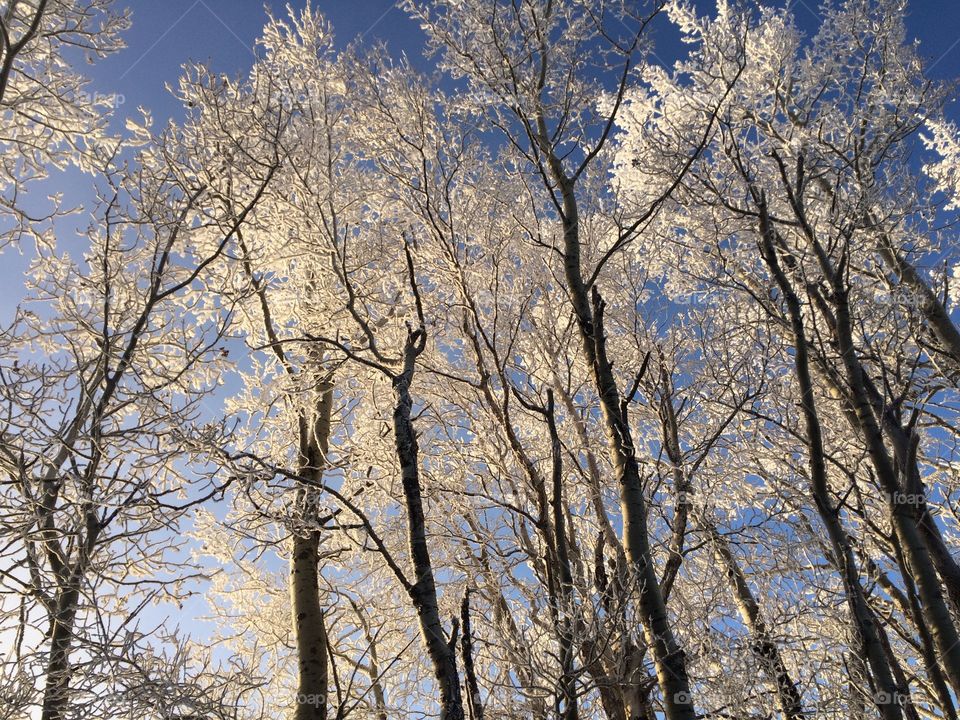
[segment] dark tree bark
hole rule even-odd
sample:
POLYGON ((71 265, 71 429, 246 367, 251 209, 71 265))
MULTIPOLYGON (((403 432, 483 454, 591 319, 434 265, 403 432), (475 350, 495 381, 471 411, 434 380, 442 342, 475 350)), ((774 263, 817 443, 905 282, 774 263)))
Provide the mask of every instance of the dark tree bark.
MULTIPOLYGON (((291 561, 291 602, 298 661, 298 693, 293 720, 325 720, 329 682, 328 671, 328 643, 323 606, 320 598, 318 573, 320 530, 308 528, 294 533, 291 561)), ((319 390, 320 396, 310 423, 307 417, 301 416, 300 429, 301 477, 307 478, 311 487, 301 488, 299 494, 307 520, 316 520, 316 509, 309 499, 315 497, 320 488, 329 445, 333 387, 324 383, 319 390)))
POLYGON ((763 257, 772 274, 785 302, 793 335, 795 373, 801 392, 801 406, 807 433, 809 471, 813 497, 819 515, 827 530, 833 554, 841 570, 847 601, 856 638, 877 686, 879 701, 875 703, 884 720, 896 720, 903 717, 896 700, 901 696, 903 689, 897 686, 877 631, 876 620, 864 597, 855 560, 848 537, 842 526, 838 509, 831 500, 826 464, 822 429, 816 404, 801 303, 779 262, 778 251, 783 244, 778 237, 767 212, 765 197, 756 197, 760 211, 760 238, 763 257))
POLYGON ((470 720, 483 720, 483 706, 481 701, 479 685, 475 670, 474 661, 473 638, 470 611, 470 589, 466 588, 461 605, 461 651, 463 658, 465 677, 470 709, 470 720))
POLYGON ((439 612, 436 585, 428 545, 419 471, 418 444, 412 420, 412 398, 410 390, 417 358, 425 346, 426 334, 422 328, 410 333, 405 346, 402 371, 392 377, 395 400, 393 419, 396 452, 400 462, 402 483, 405 498, 409 545, 416 580, 406 587, 419 618, 421 630, 440 690, 441 720, 464 720, 465 716, 453 640, 448 640, 443 630, 439 612))

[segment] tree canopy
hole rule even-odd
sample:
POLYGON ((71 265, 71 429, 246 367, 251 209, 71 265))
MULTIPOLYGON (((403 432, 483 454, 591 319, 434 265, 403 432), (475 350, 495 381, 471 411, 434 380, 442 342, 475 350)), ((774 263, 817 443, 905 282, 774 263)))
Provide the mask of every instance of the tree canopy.
POLYGON ((0 245, 30 259, 16 307, 0 334, 0 719, 347 720, 438 717, 443 720, 956 719, 960 684, 960 424, 960 328, 953 285, 959 261, 960 132, 948 108, 956 86, 931 79, 904 22, 908 0, 826 0, 815 33, 803 33, 791 5, 720 0, 709 15, 680 0, 404 0, 400 5, 426 32, 434 75, 374 44, 336 45, 331 24, 311 5, 268 20, 250 70, 235 78, 189 63, 173 89, 184 116, 158 125, 145 110, 122 126, 106 98, 92 94, 73 62, 118 51, 130 19, 108 0, 0 1, 0 245), (58 194, 38 213, 27 191, 52 187, 67 166, 84 173, 92 199, 68 213, 58 194), (683 35, 685 55, 668 67, 657 58, 655 28, 666 23, 683 35), (80 248, 67 231, 66 216, 85 222, 80 248))

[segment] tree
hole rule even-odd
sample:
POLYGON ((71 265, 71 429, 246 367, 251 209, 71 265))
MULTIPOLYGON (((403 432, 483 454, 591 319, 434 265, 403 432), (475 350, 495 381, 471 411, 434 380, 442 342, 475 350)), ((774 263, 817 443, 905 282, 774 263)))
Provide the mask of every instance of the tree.
MULTIPOLYGON (((942 101, 940 91, 918 73, 919 62, 904 41, 901 4, 848 2, 829 8, 823 27, 809 45, 802 45, 787 15, 764 14, 754 23, 747 14, 726 11, 710 22, 682 9, 675 14, 685 31, 704 45, 698 59, 682 67, 716 95, 715 78, 724 74, 746 28, 749 63, 723 117, 712 150, 677 194, 677 215, 686 231, 718 238, 691 275, 747 296, 776 316, 778 299, 769 293, 770 282, 757 274, 751 243, 741 241, 758 219, 761 253, 791 311, 780 317, 798 344, 807 344, 804 333, 818 339, 810 363, 840 405, 839 421, 858 434, 875 472, 854 481, 854 493, 864 481, 884 503, 896 544, 894 566, 916 585, 925 618, 912 617, 925 646, 926 665, 946 713, 953 703, 945 699, 938 663, 949 677, 955 629, 941 586, 951 593, 955 568, 941 531, 927 509, 916 452, 921 440, 916 424, 927 410, 927 392, 952 376, 952 348, 956 329, 931 280, 913 264, 921 252, 935 252, 932 239, 918 231, 926 200, 909 187, 908 140, 942 101), (853 26, 870 28, 871 42, 856 44, 848 34, 853 26), (886 306, 870 292, 878 279, 892 290, 886 306), (804 331, 800 311, 818 316, 804 331), (826 59, 840 57, 848 46, 858 49, 839 63, 826 59), (894 357, 909 358, 910 371, 898 367, 894 357), (929 656, 929 642, 936 646, 939 659, 929 656), (754 74, 773 65, 779 73, 754 74), (904 402, 914 408, 908 418, 903 412, 904 402)), ((881 628, 870 663, 889 686, 879 694, 881 706, 906 688, 881 628)), ((636 118, 641 122, 652 105, 682 105, 690 87, 661 75, 653 99, 636 118)), ((639 169, 656 160, 657 151, 645 156, 642 139, 631 161, 639 169)), ((835 515, 842 506, 824 495, 817 505, 835 515)), ((805 408, 814 398, 813 381, 802 382, 805 408)), ((672 128, 656 121, 669 145, 672 128)), ((625 181, 638 172, 623 163, 625 181)), ((810 434, 811 458, 821 452, 810 434)), ((862 641, 872 634, 866 626, 858 632, 862 641)), ((859 580, 846 582, 857 596, 859 580)), ((843 573, 849 562, 835 563, 843 573)))
POLYGON ((222 492, 223 483, 190 482, 182 468, 189 460, 190 428, 202 418, 202 404, 216 390, 223 363, 220 348, 230 308, 220 317, 188 293, 200 280, 203 269, 223 254, 269 183, 273 171, 266 169, 246 195, 244 212, 224 223, 225 231, 205 249, 197 238, 217 232, 216 217, 196 221, 209 189, 185 176, 183 167, 165 162, 177 145, 169 134, 131 165, 116 161, 116 154, 104 158, 99 210, 92 216, 81 263, 70 259, 67 242, 48 247, 38 244, 29 293, 4 336, 4 416, 2 433, 5 521, 4 609, 22 607, 16 624, 18 664, 37 673, 42 719, 64 718, 80 697, 95 697, 111 684, 111 665, 130 661, 120 637, 137 634, 137 617, 154 601, 181 602, 192 574, 175 571, 184 549, 174 533, 189 507, 222 492))
POLYGON ((632 240, 671 190, 669 185, 636 217, 617 227, 614 241, 590 265, 585 265, 581 215, 600 199, 586 199, 577 191, 594 175, 603 172, 606 144, 620 110, 632 68, 642 54, 645 28, 660 8, 656 3, 647 15, 632 13, 625 5, 595 10, 587 3, 573 2, 514 5, 495 3, 443 3, 438 6, 409 2, 406 7, 422 21, 452 74, 468 81, 481 113, 504 134, 518 164, 542 182, 542 217, 562 227, 562 240, 556 245, 549 237, 539 238, 545 248, 560 253, 564 263, 564 277, 588 367, 591 371, 605 424, 609 451, 621 493, 625 549, 637 590, 641 618, 656 664, 658 681, 668 718, 694 718, 693 701, 683 653, 676 640, 653 563, 640 470, 624 401, 612 364, 604 328, 605 303, 597 281, 608 264, 632 240), (591 78, 589 67, 615 68, 616 83, 611 98, 598 113, 597 106, 605 87, 591 78))
POLYGON ((426 77, 379 46, 337 49, 329 24, 311 8, 268 19, 251 72, 235 80, 190 64, 177 90, 186 117, 155 134, 148 121, 128 123, 126 144, 100 143, 102 205, 86 239, 87 266, 70 262, 64 235, 39 246, 31 297, 5 336, 4 553, 2 617, 16 655, 0 667, 0 689, 18 720, 31 711, 59 720, 92 704, 98 716, 225 717, 649 720, 664 717, 955 719, 960 665, 960 566, 956 559, 957 331, 950 292, 956 132, 945 112, 947 90, 928 80, 904 30, 901 0, 830 0, 815 35, 803 36, 791 9, 720 2, 709 17, 685 3, 463 0, 429 3, 404 3, 442 59, 438 74, 426 77), (215 627, 212 651, 169 627, 170 603, 186 602, 201 585, 215 627), (673 23, 689 48, 671 68, 648 53, 651 23, 673 23))
MULTIPOLYGON (((71 67, 81 58, 101 58, 123 48, 122 34, 129 24, 129 12, 114 12, 112 0, 12 0, 0 8, 0 105, 4 128, 0 141, 3 157, 3 178, 0 182, 0 248, 24 235, 36 232, 33 220, 40 214, 36 208, 26 204, 23 197, 28 185, 70 165, 76 165, 87 173, 99 170, 96 153, 101 142, 109 144, 108 121, 120 98, 116 95, 90 93, 86 78, 71 67)), ((56 216, 62 209, 56 206, 49 216, 56 216)))

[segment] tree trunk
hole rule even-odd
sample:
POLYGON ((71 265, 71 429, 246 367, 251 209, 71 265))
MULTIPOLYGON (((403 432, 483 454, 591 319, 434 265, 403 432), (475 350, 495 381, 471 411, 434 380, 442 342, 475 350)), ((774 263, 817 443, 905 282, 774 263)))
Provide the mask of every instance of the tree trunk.
POLYGON ((79 586, 73 585, 58 594, 56 605, 56 615, 52 618, 49 636, 50 653, 47 663, 41 720, 61 720, 65 717, 69 698, 69 686, 71 675, 70 653, 74 636, 74 627, 79 599, 79 586))
POLYGON ((579 720, 579 712, 576 688, 574 628, 576 624, 576 617, 572 570, 570 564, 566 524, 562 477, 562 447, 556 423, 554 396, 552 390, 548 390, 548 406, 545 413, 551 441, 552 479, 552 490, 551 507, 553 514, 553 527, 556 550, 556 559, 558 566, 560 607, 556 608, 557 630, 559 636, 561 673, 560 692, 563 702, 562 715, 558 705, 558 718, 565 720, 579 720))
POLYGON ((797 685, 792 679, 773 638, 770 634, 760 613, 760 609, 743 573, 726 540, 711 523, 705 521, 701 524, 713 547, 715 556, 731 587, 740 616, 751 635, 751 647, 764 673, 774 684, 780 709, 787 720, 802 720, 804 713, 801 696, 797 685))
MULTIPOLYGON (((298 658, 298 691, 293 720, 325 720, 328 688, 328 641, 319 590, 318 556, 320 537, 320 530, 308 529, 295 532, 293 538, 290 587, 293 624, 298 658)), ((333 388, 325 383, 320 389, 320 396, 311 423, 303 416, 300 423, 301 473, 313 487, 300 488, 299 495, 306 515, 316 520, 316 508, 306 499, 314 496, 321 484, 329 443, 333 388)))
POLYGON ((464 720, 465 717, 455 653, 443 630, 440 618, 435 580, 428 548, 425 519, 419 474, 418 444, 412 421, 412 400, 410 389, 417 351, 418 333, 412 333, 405 347, 403 372, 393 377, 395 400, 393 417, 396 451, 401 467, 402 483, 406 504, 409 546, 416 580, 409 586, 408 591, 418 615, 421 630, 440 690, 441 720, 464 720))
POLYGON ((627 559, 632 566, 639 597, 639 609, 647 641, 651 648, 667 720, 692 720, 696 718, 687 672, 685 656, 674 636, 650 550, 646 505, 631 430, 607 350, 602 320, 604 304, 596 288, 591 296, 583 277, 581 268, 578 207, 573 182, 565 176, 557 158, 551 156, 551 169, 563 197, 564 268, 566 281, 586 356, 600 401, 611 459, 619 485, 627 559))
POLYGON ((940 705, 944 716, 950 720, 957 720, 956 709, 936 653, 936 649, 925 620, 915 586, 907 569, 905 559, 895 535, 892 539, 898 565, 906 590, 906 599, 909 606, 903 610, 907 616, 912 618, 920 639, 920 649, 929 680, 940 705))
MULTIPOLYGON (((916 305, 922 312, 933 335, 937 338, 955 373, 960 372, 960 332, 951 319, 945 306, 913 265, 900 254, 887 234, 881 231, 878 245, 881 256, 886 264, 899 278, 901 283, 913 293, 916 305)), ((876 219, 870 215, 869 220, 876 224, 876 219)))
POLYGON ((680 443, 679 426, 673 402, 670 377, 666 369, 662 366, 660 381, 662 396, 658 413, 660 418, 664 449, 670 462, 673 476, 673 490, 675 501, 670 552, 663 571, 661 585, 663 597, 667 601, 683 561, 683 551, 687 528, 690 503, 691 484, 683 465, 683 457, 680 443))
MULTIPOLYGON (((921 531, 915 503, 904 495, 904 487, 899 482, 896 468, 885 446, 883 429, 884 413, 877 419, 869 379, 857 354, 853 336, 853 325, 845 276, 847 257, 843 256, 836 268, 807 219, 803 203, 804 170, 802 154, 797 162, 797 185, 795 189, 787 188, 795 216, 816 257, 822 273, 830 288, 834 314, 831 325, 841 357, 844 376, 849 391, 848 400, 871 461, 887 499, 892 525, 908 568, 916 585, 926 619, 941 662, 954 693, 960 692, 960 638, 944 596, 934 563, 921 531)), ((950 330, 945 324, 937 321, 935 312, 928 318, 939 333, 950 330)), ((909 283, 910 267, 902 265, 903 278, 909 283)), ((888 262, 899 262, 895 254, 886 258, 888 262)), ((954 343, 945 335, 942 340, 950 346, 954 343)), ((895 440, 895 455, 903 457, 903 447, 898 454, 895 440)), ((923 280, 915 275, 914 280, 923 280)))
POLYGON ((766 203, 762 196, 759 200, 760 212, 760 237, 763 256, 785 301, 794 338, 794 361, 795 373, 801 393, 801 406, 807 431, 808 455, 811 488, 817 510, 827 530, 834 556, 842 575, 848 604, 859 647, 855 648, 863 653, 877 685, 878 693, 875 704, 884 720, 897 720, 903 716, 897 701, 900 695, 877 632, 876 621, 864 597, 854 556, 837 510, 831 503, 821 424, 816 406, 806 337, 800 301, 779 263, 777 247, 783 245, 767 214, 766 203))
POLYGON ((461 647, 464 665, 467 691, 469 696, 470 720, 483 720, 483 706, 481 700, 478 682, 475 671, 473 651, 473 638, 471 626, 470 607, 470 591, 468 587, 465 591, 461 606, 461 630, 462 634, 461 647))
POLYGON ((901 545, 906 563, 913 577, 934 642, 954 692, 960 692, 960 637, 946 602, 941 584, 918 524, 914 504, 903 495, 893 464, 884 444, 882 431, 874 416, 864 383, 864 371, 855 352, 846 290, 834 279, 833 295, 837 306, 837 318, 836 333, 850 391, 853 408, 867 446, 871 461, 887 496, 894 530, 901 545))
MULTIPOLYGON (((51 558, 56 558, 55 572, 58 582, 48 636, 50 652, 47 662, 41 720, 60 720, 65 717, 69 701, 70 685, 73 669, 70 656, 74 640, 76 618, 81 598, 81 586, 103 528, 93 505, 86 502, 84 509, 86 520, 87 535, 80 542, 81 546, 72 567, 68 564, 62 564, 64 549, 57 544, 52 517, 52 501, 45 500, 41 506, 44 517, 42 534, 51 558)), ((91 477, 98 463, 94 461, 87 467, 87 478, 91 477)))
MULTIPOLYGON (((511 607, 506 601, 500 589, 500 576, 493 571, 490 564, 487 548, 480 542, 478 560, 487 590, 489 603, 493 610, 493 628, 500 634, 508 662, 507 672, 516 678, 516 684, 512 687, 525 699, 529 702, 529 717, 533 720, 547 720, 548 713, 544 695, 539 692, 538 679, 534 672, 530 649, 513 616, 511 607)), ((466 520, 475 537, 480 537, 480 532, 474 520, 468 515, 466 520)))
POLYGON ((323 611, 320 600, 318 582, 318 556, 319 532, 311 532, 305 537, 295 535, 293 541, 293 554, 291 560, 291 597, 298 662, 298 692, 293 720, 325 720, 328 685, 327 640, 323 611))
MULTIPOLYGON (((902 502, 914 510, 911 514, 923 537, 931 559, 944 585, 946 592, 955 612, 960 613, 960 566, 954 558, 929 510, 926 500, 926 493, 918 463, 917 453, 918 437, 915 428, 910 426, 904 427, 902 420, 896 410, 881 394, 872 380, 865 372, 857 358, 857 364, 861 366, 861 375, 865 392, 872 405, 875 417, 879 418, 881 429, 888 439, 893 450, 893 457, 900 482, 895 482, 897 489, 896 493, 887 492, 898 497, 902 502)), ((855 411, 848 414, 855 430, 865 432, 855 411)))

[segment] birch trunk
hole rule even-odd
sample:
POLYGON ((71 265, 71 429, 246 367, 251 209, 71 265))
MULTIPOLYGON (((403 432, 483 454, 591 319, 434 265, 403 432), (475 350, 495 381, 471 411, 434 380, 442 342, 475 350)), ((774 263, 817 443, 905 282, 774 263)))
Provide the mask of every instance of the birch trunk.
POLYGON ((423 339, 422 331, 411 335, 405 348, 403 372, 393 377, 395 400, 393 423, 397 456, 400 462, 402 482, 405 497, 409 543, 415 578, 408 591, 418 615, 421 631, 440 691, 441 720, 464 720, 465 716, 455 652, 442 627, 439 611, 436 585, 427 542, 426 526, 419 472, 418 443, 412 421, 412 400, 410 389, 416 357, 423 348, 417 344, 423 339))
POLYGON ((843 579, 846 597, 857 641, 875 680, 879 694, 875 704, 884 720, 896 720, 903 717, 896 700, 900 695, 876 628, 876 622, 863 594, 855 559, 837 509, 831 503, 821 424, 816 406, 805 328, 803 322, 801 304, 789 280, 779 264, 777 247, 782 245, 767 213, 765 200, 760 197, 760 239, 764 258, 785 301, 794 338, 794 368, 801 394, 801 406, 807 431, 808 457, 812 493, 818 513, 827 530, 832 550, 843 579))
POLYGON ((572 182, 564 174, 555 156, 551 163, 554 178, 560 188, 563 199, 564 267, 566 280, 586 356, 600 401, 609 450, 619 487, 627 558, 633 569, 639 596, 639 609, 647 641, 651 648, 667 720, 695 720, 696 716, 691 696, 685 657, 674 636, 650 550, 646 505, 631 431, 611 363, 607 355, 607 346, 602 324, 603 302, 594 286, 592 297, 583 278, 581 267, 578 206, 572 182))
MULTIPOLYGON (((318 569, 320 532, 312 529, 294 534, 291 561, 291 603, 298 662, 298 691, 293 720, 325 720, 328 688, 328 644, 323 607, 320 598, 318 569)), ((301 475, 308 479, 313 488, 301 488, 300 497, 317 492, 316 487, 321 485, 329 444, 331 412, 333 399, 333 388, 326 384, 321 387, 319 400, 312 423, 302 417, 300 427, 301 475)), ((305 512, 314 513, 308 503, 305 512)))

